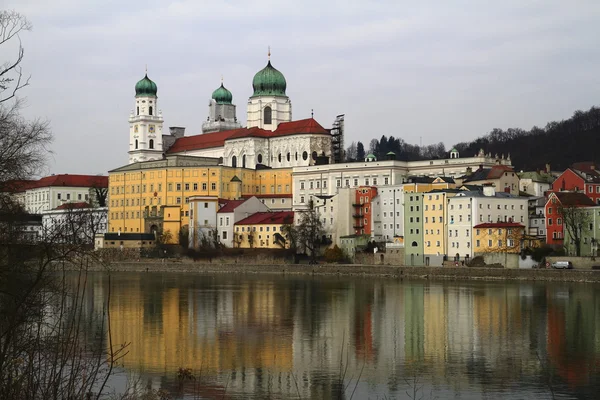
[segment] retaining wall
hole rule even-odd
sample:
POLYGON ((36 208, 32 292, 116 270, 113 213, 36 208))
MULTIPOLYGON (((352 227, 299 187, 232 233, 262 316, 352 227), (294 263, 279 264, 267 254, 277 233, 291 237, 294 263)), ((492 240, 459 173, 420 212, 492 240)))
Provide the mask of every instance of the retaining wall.
POLYGON ((590 270, 519 269, 493 268, 447 267, 419 267, 327 264, 310 265, 306 264, 279 264, 275 265, 257 264, 239 264, 175 262, 166 260, 166 262, 119 262, 108 265, 96 265, 90 266, 89 270, 94 271, 166 272, 207 273, 254 274, 258 273, 277 274, 327 275, 372 276, 417 279, 464 280, 473 279, 484 280, 535 280, 581 282, 600 282, 600 271, 590 270))

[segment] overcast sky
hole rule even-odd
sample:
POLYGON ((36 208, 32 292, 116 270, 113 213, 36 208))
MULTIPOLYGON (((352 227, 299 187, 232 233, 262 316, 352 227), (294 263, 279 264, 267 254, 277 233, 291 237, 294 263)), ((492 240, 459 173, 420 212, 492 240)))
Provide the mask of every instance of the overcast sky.
MULTIPOLYGON (((198 134, 208 113, 208 101, 223 74, 226 87, 232 91, 238 118, 245 124, 247 98, 252 94, 252 76, 267 64, 267 46, 272 46, 272 64, 285 75, 294 119, 310 118, 311 108, 322 126, 329 127, 337 114, 346 114, 346 141, 368 141, 383 134, 400 137, 407 142, 429 144, 443 141, 447 146, 483 135, 495 128, 544 126, 548 121, 569 118, 576 109, 587 109, 600 103, 600 1, 596 0, 416 1, 359 1, 185 0, 177 1, 155 0, 3 0, 5 9, 13 9, 25 15, 35 28, 21 36, 26 51, 23 68, 32 75, 31 85, 20 93, 27 98, 26 116, 48 118, 55 136, 52 159, 46 173, 102 173, 128 163, 128 116, 134 105, 134 84, 143 77, 146 63, 149 77, 158 84, 159 105, 165 119, 165 126, 186 126, 186 135, 198 134)), ((2 63, 10 55, 1 51, 2 63)))

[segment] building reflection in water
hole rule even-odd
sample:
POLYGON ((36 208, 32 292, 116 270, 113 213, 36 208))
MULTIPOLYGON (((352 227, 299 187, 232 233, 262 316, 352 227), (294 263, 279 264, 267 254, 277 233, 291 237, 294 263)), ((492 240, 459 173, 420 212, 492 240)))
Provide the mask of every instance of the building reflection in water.
MULTIPOLYGON (((407 377, 418 377, 425 387, 436 391, 439 397, 459 394, 477 396, 483 393, 519 398, 524 392, 543 393, 551 381, 555 391, 578 397, 600 389, 598 379, 600 344, 600 293, 595 286, 521 283, 445 283, 320 278, 248 277, 114 273, 110 308, 113 342, 130 344, 129 353, 123 361, 125 368, 164 387, 174 388, 178 368, 190 368, 204 378, 204 398, 218 398, 226 393, 243 398, 273 396, 312 398, 338 398, 340 392, 353 390, 358 375, 362 370, 356 398, 405 394, 407 377)), ((101 313, 107 295, 107 278, 93 273, 88 280, 91 288, 87 302, 90 313, 101 313)))

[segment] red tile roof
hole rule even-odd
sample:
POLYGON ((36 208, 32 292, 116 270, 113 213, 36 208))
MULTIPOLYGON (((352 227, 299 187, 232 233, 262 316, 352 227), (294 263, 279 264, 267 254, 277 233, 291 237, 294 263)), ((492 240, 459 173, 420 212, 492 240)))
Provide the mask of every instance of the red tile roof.
POLYGON ((226 131, 202 134, 179 138, 175 142, 166 153, 180 153, 186 151, 198 150, 224 146, 225 141, 235 139, 250 137, 258 137, 265 138, 276 137, 300 134, 325 134, 329 136, 330 132, 322 127, 316 120, 311 118, 302 120, 280 123, 275 131, 264 130, 256 127, 248 128, 242 128, 226 131))
POLYGON ((598 205, 592 200, 584 194, 580 192, 553 192, 548 196, 548 201, 551 201, 552 196, 556 196, 563 206, 584 207, 595 206, 598 205))
POLYGON ((518 223, 510 222, 499 222, 495 223, 485 223, 474 226, 474 228, 524 228, 524 225, 518 223))
POLYGON ((23 191, 36 188, 51 187, 89 187, 108 188, 108 176, 59 174, 60 175, 53 175, 36 180, 29 181, 25 180, 7 182, 5 186, 8 190, 4 191, 23 191))
POLYGON ((218 213, 222 213, 233 212, 236 208, 248 200, 246 199, 242 199, 244 200, 228 200, 218 211, 218 213))
POLYGON ((294 219, 294 211, 283 211, 281 212, 258 212, 250 216, 235 223, 235 225, 247 225, 270 224, 289 224, 293 223, 294 219))
POLYGON ((86 175, 80 175, 60 174, 46 177, 41 179, 34 184, 34 187, 48 187, 52 186, 65 187, 91 187, 108 188, 108 176, 86 175))
POLYGON ((92 207, 89 203, 85 202, 76 202, 74 203, 67 203, 63 204, 60 206, 56 207, 56 210, 78 209, 90 208, 92 207))

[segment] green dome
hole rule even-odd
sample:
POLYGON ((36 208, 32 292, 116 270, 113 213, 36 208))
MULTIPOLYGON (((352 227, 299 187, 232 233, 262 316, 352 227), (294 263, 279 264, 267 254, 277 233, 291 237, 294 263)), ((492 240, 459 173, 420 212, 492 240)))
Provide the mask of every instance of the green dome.
POLYGON ((285 78, 281 72, 280 72, 272 66, 269 59, 267 66, 255 74, 253 81, 253 87, 254 91, 253 96, 268 95, 281 96, 285 96, 286 86, 287 86, 285 78))
POLYGON ((221 82, 221 86, 215 90, 212 94, 212 99, 213 99, 219 104, 232 104, 232 94, 229 90, 224 87, 222 83, 221 82))
POLYGON ((148 78, 147 73, 144 78, 136 83, 135 88, 136 93, 136 97, 139 96, 156 96, 157 92, 157 85, 153 81, 148 78))

